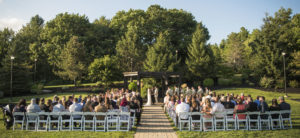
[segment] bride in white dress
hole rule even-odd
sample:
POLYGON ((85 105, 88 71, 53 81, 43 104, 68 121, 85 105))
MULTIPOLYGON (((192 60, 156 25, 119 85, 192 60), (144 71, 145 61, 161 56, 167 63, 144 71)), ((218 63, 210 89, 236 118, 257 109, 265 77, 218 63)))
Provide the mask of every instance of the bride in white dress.
POLYGON ((145 106, 151 106, 152 105, 151 92, 150 88, 148 88, 147 93, 147 102, 145 106))

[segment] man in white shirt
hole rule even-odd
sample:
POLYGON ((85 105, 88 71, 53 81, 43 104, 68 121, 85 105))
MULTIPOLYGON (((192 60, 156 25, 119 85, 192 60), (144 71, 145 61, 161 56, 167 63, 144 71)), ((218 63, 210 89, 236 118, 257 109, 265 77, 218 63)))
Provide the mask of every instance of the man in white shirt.
POLYGON ((225 112, 225 108, 224 105, 219 102, 219 97, 216 97, 215 100, 215 102, 212 109, 211 114, 215 114, 215 116, 218 118, 222 118, 225 116, 221 114, 216 114, 214 113, 224 113, 225 112))
POLYGON ((41 111, 40 107, 36 104, 36 99, 34 98, 31 99, 31 104, 27 106, 27 110, 25 110, 29 113, 32 113, 41 112, 41 111))
POLYGON ((173 95, 173 91, 169 86, 166 93, 170 93, 169 94, 171 97, 173 95))
MULTIPOLYGON (((81 112, 82 110, 82 105, 78 103, 78 99, 76 98, 74 98, 73 103, 69 108, 69 111, 72 112, 81 112)), ((73 117, 76 119, 80 119, 82 117, 78 115, 73 117)))
MULTIPOLYGON (((189 104, 187 104, 185 103, 185 99, 183 98, 181 98, 181 103, 176 106, 176 113, 178 116, 180 112, 189 112, 190 108, 189 104)), ((185 116, 181 116, 181 119, 188 119, 188 115, 183 115, 185 116)))

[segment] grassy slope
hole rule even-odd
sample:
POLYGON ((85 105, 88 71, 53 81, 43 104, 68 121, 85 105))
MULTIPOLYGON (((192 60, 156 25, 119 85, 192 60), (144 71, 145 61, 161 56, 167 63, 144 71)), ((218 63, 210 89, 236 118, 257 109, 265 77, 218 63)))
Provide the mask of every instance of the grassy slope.
MULTIPOLYGON (((299 137, 300 135, 300 102, 290 100, 291 98, 296 99, 300 99, 300 94, 289 94, 290 97, 286 99, 287 103, 291 104, 292 111, 292 115, 293 129, 286 130, 266 131, 244 131, 240 130, 236 131, 228 131, 208 132, 182 132, 178 131, 176 132, 179 137, 187 138, 194 137, 256 137, 254 138, 261 137, 299 137)), ((270 104, 272 99, 274 98, 278 98, 279 96, 283 96, 283 94, 281 93, 268 92, 249 88, 238 88, 234 89, 228 89, 216 90, 217 94, 225 93, 223 94, 230 93, 239 94, 243 92, 246 95, 250 94, 253 98, 259 95, 261 96, 265 96, 268 103, 269 104, 270 104)))
MULTIPOLYGON (((17 130, 19 131, 6 130, 3 123, 3 115, 1 110, 0 117, 0 138, 19 138, 17 137, 24 138, 37 138, 41 137, 45 138, 52 137, 58 138, 65 137, 77 137, 79 136, 84 137, 88 137, 92 138, 94 137, 98 137, 102 138, 111 137, 116 138, 114 137, 123 138, 132 138, 135 132, 134 131, 126 132, 73 132, 75 131, 69 132, 37 132, 27 131, 23 131, 17 130)), ((26 102, 29 103, 31 98, 33 97, 37 97, 41 98, 43 97, 47 99, 52 99, 54 94, 45 94, 41 95, 31 96, 15 97, 13 98, 13 102, 17 103, 17 102, 20 98, 24 98, 28 101, 26 102)), ((71 95, 73 93, 57 93, 58 96, 61 97, 64 95, 67 96, 71 95)), ((9 101, 9 98, 2 98, 4 99, 0 99, 0 103, 5 103, 9 101)), ((77 97, 81 94, 84 96, 88 93, 76 93, 75 97, 77 97)))

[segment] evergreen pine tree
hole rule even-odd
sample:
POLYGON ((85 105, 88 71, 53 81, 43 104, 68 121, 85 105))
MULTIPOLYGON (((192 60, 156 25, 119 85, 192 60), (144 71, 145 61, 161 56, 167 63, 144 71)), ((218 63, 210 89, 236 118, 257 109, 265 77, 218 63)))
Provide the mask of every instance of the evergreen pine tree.
POLYGON ((192 74, 193 75, 197 77, 201 77, 203 79, 212 75, 214 64, 213 53, 210 47, 206 44, 208 39, 210 38, 210 37, 207 30, 202 24, 203 23, 199 23, 197 26, 196 30, 193 35, 192 39, 192 43, 189 45, 188 50, 188 58, 186 59, 186 63, 189 70, 192 74))
POLYGON ((179 59, 177 62, 176 59, 176 55, 173 55, 174 52, 172 52, 173 50, 171 46, 169 35, 168 31, 163 32, 165 33, 160 33, 157 39, 155 44, 150 48, 149 49, 147 53, 147 57, 145 61, 144 66, 145 70, 150 71, 156 72, 163 71, 174 71, 174 67, 179 63, 179 59))

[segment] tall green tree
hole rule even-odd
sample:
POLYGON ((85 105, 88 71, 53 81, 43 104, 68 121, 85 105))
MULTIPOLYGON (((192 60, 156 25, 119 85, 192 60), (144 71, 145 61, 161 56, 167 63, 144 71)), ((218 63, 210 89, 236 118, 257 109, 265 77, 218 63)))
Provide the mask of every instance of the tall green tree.
MULTIPOLYGON (((286 63, 290 63, 292 59, 291 56, 292 54, 298 47, 296 39, 294 39, 294 34, 292 30, 293 26, 291 22, 291 18, 292 10, 288 9, 281 8, 278 12, 276 12, 274 17, 267 15, 264 19, 264 23, 261 28, 261 32, 256 40, 254 48, 259 58, 259 66, 263 66, 263 74, 260 75, 266 75, 273 78, 277 81, 283 77, 283 61, 282 52, 288 53, 285 55, 286 63)), ((289 75, 289 67, 287 67, 287 72, 289 75)))
POLYGON ((85 61, 86 57, 86 53, 85 51, 84 44, 80 42, 78 37, 77 36, 73 36, 66 45, 61 54, 60 57, 62 60, 58 67, 60 69, 57 74, 64 79, 70 80, 74 80, 74 84, 76 84, 76 80, 80 80, 83 74, 86 69, 85 61))
POLYGON ((136 26, 130 26, 124 37, 121 38, 118 42, 116 46, 117 55, 119 59, 120 63, 120 65, 124 70, 125 71, 131 71, 131 62, 133 62, 132 66, 133 70, 138 71, 142 69, 144 58, 145 60, 145 55, 147 47, 143 45, 141 38, 139 34, 138 29, 136 26))
POLYGON ((186 64, 189 70, 194 76, 199 77, 202 79, 209 77, 212 75, 212 71, 214 66, 214 61, 213 52, 210 47, 211 46, 207 45, 207 42, 210 37, 207 28, 201 23, 200 22, 197 26, 192 38, 192 43, 189 45, 188 50, 188 56, 186 60, 186 64))
POLYGON ((78 36, 82 41, 86 40, 86 34, 90 28, 90 23, 86 15, 72 14, 66 13, 62 13, 57 15, 55 15, 57 16, 53 19, 47 22, 45 26, 41 35, 43 42, 43 49, 44 51, 47 55, 48 59, 48 63, 52 66, 53 72, 57 73, 59 64, 63 61, 60 58, 60 56, 67 43, 70 39, 70 38, 74 36, 78 36))
POLYGON ((176 56, 174 55, 174 51, 175 51, 172 46, 170 41, 170 37, 168 31, 164 31, 166 32, 161 33, 157 39, 156 43, 149 49, 147 53, 147 57, 144 63, 144 66, 145 70, 150 71, 156 72, 163 71, 174 71, 175 66, 178 65, 178 64, 180 60, 176 61, 176 56))
POLYGON ((114 81, 118 78, 119 78, 120 73, 117 63, 118 65, 116 58, 114 57, 110 57, 109 55, 105 55, 105 56, 101 58, 97 58, 90 64, 88 69, 89 71, 89 76, 92 80, 96 81, 100 81, 104 83, 106 88, 114 81))

